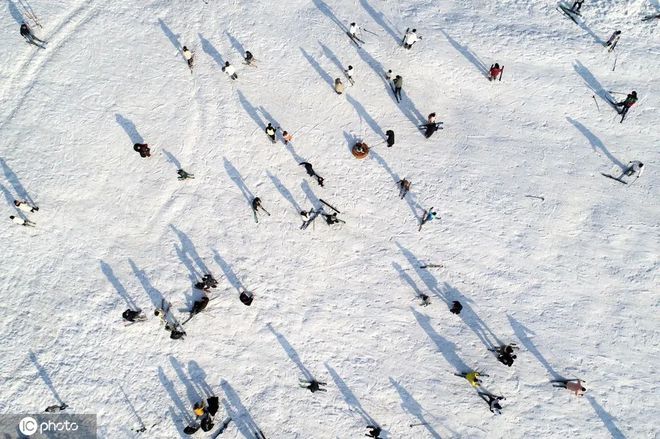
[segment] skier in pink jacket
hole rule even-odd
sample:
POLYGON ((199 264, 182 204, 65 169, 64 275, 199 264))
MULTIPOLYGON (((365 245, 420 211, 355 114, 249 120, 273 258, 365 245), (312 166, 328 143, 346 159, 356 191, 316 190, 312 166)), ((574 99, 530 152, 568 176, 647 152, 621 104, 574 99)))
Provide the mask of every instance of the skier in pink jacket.
POLYGON ((586 392, 586 388, 582 386, 582 381, 579 379, 563 379, 561 380, 553 380, 553 387, 565 388, 572 392, 574 392, 576 396, 582 396, 586 392))

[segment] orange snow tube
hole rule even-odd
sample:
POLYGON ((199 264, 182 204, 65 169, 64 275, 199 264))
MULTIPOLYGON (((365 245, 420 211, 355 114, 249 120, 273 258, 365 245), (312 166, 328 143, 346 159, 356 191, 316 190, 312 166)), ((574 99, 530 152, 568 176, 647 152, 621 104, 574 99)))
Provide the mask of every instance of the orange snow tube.
POLYGON ((365 143, 359 142, 354 145, 352 149, 352 153, 357 159, 361 159, 365 158, 368 154, 369 152, 369 148, 367 144, 365 143))

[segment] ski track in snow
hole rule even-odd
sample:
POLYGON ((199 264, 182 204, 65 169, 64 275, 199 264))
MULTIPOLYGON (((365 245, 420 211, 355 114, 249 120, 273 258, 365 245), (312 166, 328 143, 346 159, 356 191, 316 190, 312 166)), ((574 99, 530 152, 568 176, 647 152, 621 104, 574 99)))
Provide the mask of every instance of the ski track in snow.
POLYGON ((50 42, 44 51, 25 44, 19 34, 15 7, 7 0, 0 30, 3 36, 0 95, 0 189, 6 202, 5 217, 14 214, 13 197, 33 200, 42 210, 29 216, 38 227, 26 230, 7 221, 0 233, 4 248, 0 274, 2 413, 31 413, 65 401, 74 413, 97 413, 99 438, 181 437, 195 401, 215 393, 221 400, 217 419, 234 418, 221 438, 250 437, 258 427, 270 438, 363 438, 368 423, 379 422, 390 438, 487 437, 652 438, 658 433, 650 420, 660 417, 657 382, 659 229, 656 113, 659 87, 656 23, 638 21, 659 7, 641 0, 584 2, 583 23, 577 26, 556 10, 556 3, 471 0, 462 2, 347 0, 295 0, 277 5, 261 0, 225 3, 34 0, 30 2, 45 28, 34 30, 50 42), (152 311, 164 297, 180 322, 199 293, 191 286, 209 269, 220 282, 207 309, 186 323, 186 340, 170 340, 152 311), (485 370, 484 387, 505 397, 502 416, 494 416, 465 380, 452 374, 467 369, 485 370), (339 208, 346 223, 329 228, 320 217, 304 231, 299 210, 308 210, 320 198, 339 208), (634 88, 641 96, 623 124, 602 97, 610 90, 627 93, 634 88), (642 178, 628 187, 600 176, 638 158, 648 165, 642 178), (516 342, 521 349, 513 368, 502 366, 487 349, 500 342, 516 342), (585 378, 588 394, 580 399, 547 383, 558 376, 585 378), (270 143, 263 131, 268 121, 295 134, 292 144, 270 143), (355 67, 356 84, 337 97, 332 83, 349 64, 355 67), (388 68, 404 77, 404 100, 398 105, 383 75, 388 68), (417 127, 434 110, 445 127, 426 140, 417 127), (143 308, 149 320, 124 327, 120 314, 128 305, 143 308), (352 20, 369 29, 359 50, 344 33, 352 20), (298 387, 298 379, 311 376, 327 383, 328 392, 313 394, 298 387), (410 52, 399 46, 403 31, 415 26, 423 37, 410 52), (615 28, 624 31, 615 54, 609 54, 600 44, 615 28), (258 195, 271 214, 254 223, 249 202, 258 195), (349 151, 356 139, 374 147, 366 160, 356 160, 349 151), (484 71, 495 61, 505 66, 503 81, 488 82, 484 71), (441 216, 417 231, 422 212, 433 205, 441 216), (323 189, 297 163, 308 160, 325 180, 323 189), (131 147, 140 140, 150 144, 153 157, 142 159, 131 147), (192 76, 180 52, 184 44, 196 53, 192 76), (242 287, 255 292, 254 305, 246 308, 237 298, 242 287), (400 201, 397 180, 412 180, 411 192, 400 201), (235 82, 220 70, 225 60, 238 68, 235 82), (245 49, 256 55, 257 69, 241 64, 245 49), (382 138, 388 129, 396 131, 396 146, 387 149, 382 138), (176 166, 196 175, 194 180, 177 181, 176 166), (465 306, 459 317, 447 312, 454 299, 465 306), (429 294, 432 304, 420 307, 420 293, 429 294), (140 436, 132 431, 143 423, 150 429, 140 436), (443 268, 418 268, 427 263, 443 264, 443 268))

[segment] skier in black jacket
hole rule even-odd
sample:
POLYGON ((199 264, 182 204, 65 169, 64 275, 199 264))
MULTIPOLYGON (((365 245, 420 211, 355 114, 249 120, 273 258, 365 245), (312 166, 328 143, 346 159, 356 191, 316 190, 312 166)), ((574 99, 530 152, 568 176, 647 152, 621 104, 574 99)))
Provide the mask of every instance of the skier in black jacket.
POLYGON ((307 162, 302 162, 298 165, 304 166, 308 175, 312 177, 316 177, 318 183, 322 188, 324 179, 315 172, 311 164, 307 162))

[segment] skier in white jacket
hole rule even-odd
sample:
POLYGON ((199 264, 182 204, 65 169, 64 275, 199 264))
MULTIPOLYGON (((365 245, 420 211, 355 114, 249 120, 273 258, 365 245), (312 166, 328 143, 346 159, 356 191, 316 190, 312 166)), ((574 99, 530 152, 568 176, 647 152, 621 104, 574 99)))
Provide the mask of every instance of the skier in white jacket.
POLYGON ((185 60, 186 60, 189 67, 192 72, 193 67, 194 57, 194 53, 189 50, 186 46, 183 46, 182 53, 185 60))
POLYGON ((222 69, 229 77, 233 80, 237 79, 237 75, 234 67, 227 61, 222 69))
POLYGON ((354 22, 350 24, 349 31, 348 31, 350 36, 355 39, 359 41, 362 41, 360 40, 361 32, 360 27, 354 22))
POLYGON ((627 167, 619 178, 626 176, 630 177, 634 175, 638 178, 642 175, 643 169, 643 163, 639 161, 633 161, 629 162, 627 167))
POLYGON ((22 226, 35 226, 35 223, 34 223, 30 221, 29 220, 14 216, 10 216, 9 218, 15 223, 22 226))
POLYGON ((416 33, 416 29, 412 29, 412 31, 408 30, 405 35, 404 38, 403 45, 405 49, 411 49, 414 44, 420 39, 416 33))
POLYGON ((24 201, 14 200, 14 204, 16 208, 25 212, 33 213, 39 210, 39 208, 38 207, 29 205, 28 203, 24 201))

